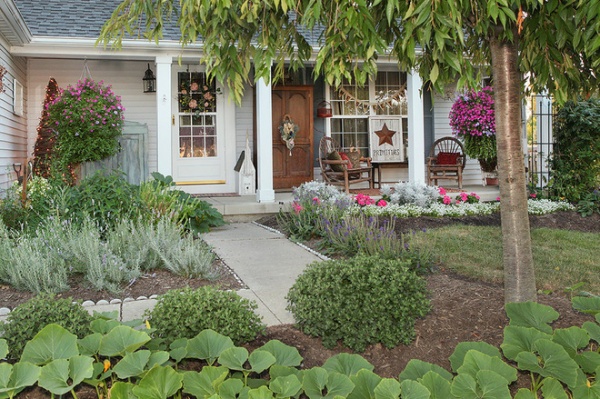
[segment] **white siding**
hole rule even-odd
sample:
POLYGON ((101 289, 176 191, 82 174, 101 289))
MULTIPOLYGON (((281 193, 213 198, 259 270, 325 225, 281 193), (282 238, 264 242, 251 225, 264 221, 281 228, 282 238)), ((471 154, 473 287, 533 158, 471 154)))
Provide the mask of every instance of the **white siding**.
POLYGON ((236 107, 236 160, 245 148, 246 144, 246 138, 248 135, 250 148, 253 148, 254 113, 254 88, 246 84, 243 100, 241 105, 236 107))
POLYGON ((7 49, 8 45, 4 38, 0 36, 0 64, 8 70, 3 79, 4 93, 0 93, 0 198, 5 191, 16 178, 16 174, 13 169, 12 164, 18 162, 24 163, 26 158, 30 156, 27 146, 27 70, 26 60, 22 58, 10 55, 7 49), (14 79, 17 79, 24 87, 24 112, 23 116, 18 116, 13 113, 14 109, 13 105, 14 97, 14 79))
MULTIPOLYGON (((94 60, 88 60, 87 64, 92 77, 96 81, 104 81, 104 85, 110 85, 116 95, 121 96, 122 104, 125 108, 125 120, 146 124, 149 132, 147 139, 149 172, 155 171, 157 167, 157 151, 156 128, 157 122, 155 93, 143 93, 142 80, 148 63, 144 61, 94 60)), ((61 88, 76 84, 83 74, 84 60, 46 59, 29 59, 29 71, 28 90, 29 96, 28 135, 28 152, 31 153, 35 143, 38 125, 42 110, 46 89, 49 80, 52 76, 61 88)), ((155 69, 151 62, 151 69, 155 69)))
MULTIPOLYGON (((449 114, 454 100, 454 96, 448 97, 442 97, 436 94, 434 101, 434 126, 435 138, 436 140, 443 137, 452 136, 452 132, 449 123, 449 114)), ((482 185, 482 177, 478 161, 468 158, 466 166, 463 175, 463 185, 482 185)), ((444 180, 439 182, 443 184, 444 180)))

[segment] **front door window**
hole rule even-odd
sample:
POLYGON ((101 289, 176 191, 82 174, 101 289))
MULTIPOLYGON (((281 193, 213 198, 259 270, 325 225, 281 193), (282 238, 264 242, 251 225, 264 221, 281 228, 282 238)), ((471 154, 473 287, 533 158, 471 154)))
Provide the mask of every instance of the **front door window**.
POLYGON ((178 72, 178 107, 179 129, 179 158, 217 157, 219 149, 217 138, 217 89, 214 81, 208 83, 205 72, 178 72))

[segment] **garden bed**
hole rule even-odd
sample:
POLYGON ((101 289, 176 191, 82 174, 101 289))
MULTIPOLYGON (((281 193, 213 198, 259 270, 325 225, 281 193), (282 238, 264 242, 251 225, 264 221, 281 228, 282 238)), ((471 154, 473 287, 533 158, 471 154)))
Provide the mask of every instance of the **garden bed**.
MULTIPOLYGON (((418 320, 415 327, 416 339, 409 345, 402 345, 389 350, 378 344, 369 347, 361 355, 375 366, 375 372, 384 377, 397 377, 411 359, 419 359, 450 368, 448 359, 457 344, 464 341, 484 341, 498 347, 502 341, 504 328, 508 322, 504 310, 503 287, 462 277, 442 268, 427 277, 427 285, 431 295, 432 312, 423 319, 418 320)), ((275 338, 298 349, 304 358, 303 367, 308 368, 321 365, 330 357, 338 353, 351 351, 340 346, 330 350, 323 346, 320 339, 307 336, 291 325, 267 327, 267 334, 245 346, 254 349, 275 338)), ((529 216, 532 228, 547 227, 600 233, 600 215, 584 218, 573 212, 559 212, 541 216, 529 216)), ((474 225, 500 225, 499 215, 442 218, 426 217, 402 219, 398 224, 398 230, 405 232, 432 228, 459 223, 474 225)), ((159 294, 169 289, 189 285, 193 286, 207 284, 206 280, 191 280, 173 277, 166 272, 158 272, 153 276, 140 279, 123 294, 129 296, 159 294)), ((570 298, 563 291, 550 294, 539 294, 538 301, 557 310, 560 316, 553 328, 581 325, 592 317, 572 310, 570 298)), ((225 288, 236 288, 240 284, 224 265, 217 265, 221 270, 221 278, 209 284, 220 284, 225 288)), ((0 303, 5 306, 24 295, 4 286, 0 291, 0 303)), ((79 287, 61 295, 81 299, 99 298, 98 294, 79 287)), ((39 388, 23 392, 19 397, 35 399, 47 397, 39 388)), ((275 216, 263 217, 259 222, 270 227, 279 228, 275 216)), ((80 398, 95 398, 95 392, 87 387, 78 392, 80 398)))

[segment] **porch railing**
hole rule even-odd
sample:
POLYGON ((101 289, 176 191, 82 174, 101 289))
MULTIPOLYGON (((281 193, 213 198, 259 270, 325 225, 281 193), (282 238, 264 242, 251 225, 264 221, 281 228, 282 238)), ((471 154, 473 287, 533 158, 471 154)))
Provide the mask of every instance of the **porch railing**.
POLYGON ((525 135, 527 139, 526 154, 526 159, 528 185, 533 188, 540 189, 544 189, 548 184, 551 174, 549 159, 553 152, 554 147, 553 132, 552 127, 553 123, 554 111, 551 98, 543 95, 531 96, 527 101, 527 117, 525 125, 525 135))

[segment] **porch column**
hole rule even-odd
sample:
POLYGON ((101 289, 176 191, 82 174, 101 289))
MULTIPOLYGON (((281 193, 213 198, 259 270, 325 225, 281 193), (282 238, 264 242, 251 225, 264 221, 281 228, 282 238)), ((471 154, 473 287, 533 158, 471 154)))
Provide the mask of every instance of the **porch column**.
POLYGON ((408 173, 410 182, 425 184, 425 151, 424 144, 425 140, 424 121, 424 112, 422 92, 422 80, 417 71, 413 70, 407 75, 408 124, 408 153, 409 158, 408 165, 409 166, 408 173))
POLYGON ((275 202, 275 193, 273 187, 273 170, 272 137, 272 97, 271 83, 266 83, 262 77, 256 84, 256 100, 257 122, 257 173, 258 179, 257 202, 275 202))
POLYGON ((172 56, 160 56, 156 58, 156 94, 157 140, 157 171, 163 175, 172 175, 172 111, 171 76, 172 56))

